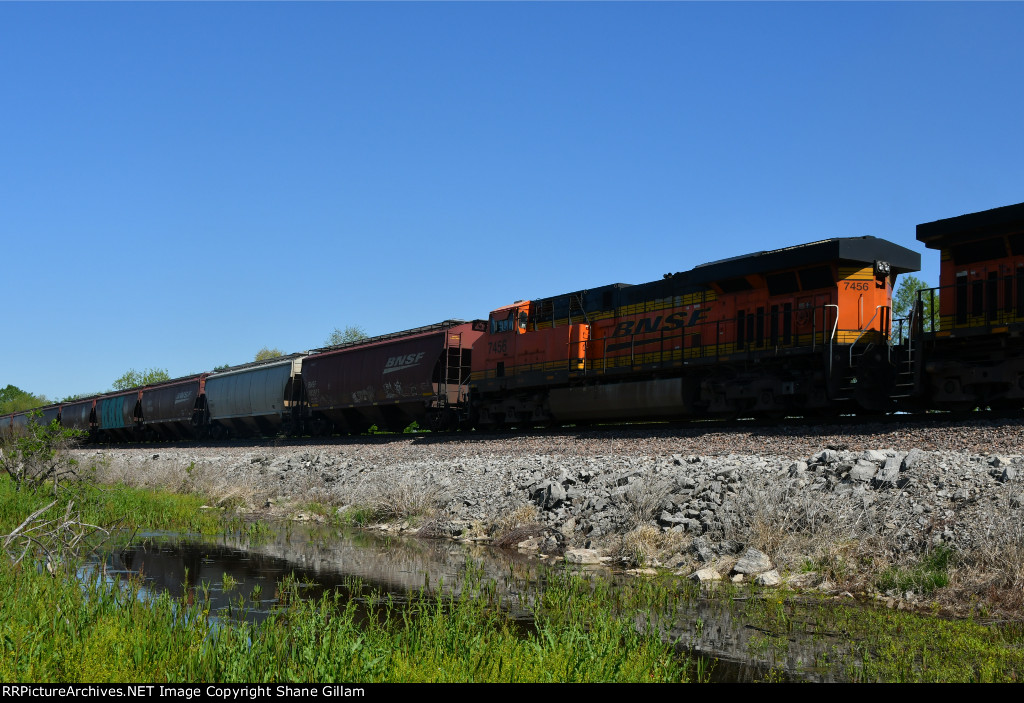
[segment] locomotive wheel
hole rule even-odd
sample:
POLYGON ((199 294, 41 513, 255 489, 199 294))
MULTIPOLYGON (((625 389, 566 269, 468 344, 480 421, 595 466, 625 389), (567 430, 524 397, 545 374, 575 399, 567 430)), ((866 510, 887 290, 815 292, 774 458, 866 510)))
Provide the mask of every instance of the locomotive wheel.
POLYGON ((433 432, 448 432, 457 430, 460 424, 457 414, 449 409, 437 409, 430 412, 427 416, 424 423, 426 428, 433 432))

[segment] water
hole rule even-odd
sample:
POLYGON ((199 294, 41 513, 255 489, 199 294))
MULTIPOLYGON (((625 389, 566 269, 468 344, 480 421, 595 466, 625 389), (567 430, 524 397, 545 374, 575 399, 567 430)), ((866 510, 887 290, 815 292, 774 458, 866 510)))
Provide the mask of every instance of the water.
MULTIPOLYGON (((211 612, 222 615, 230 611, 236 615, 241 601, 245 604, 243 616, 251 622, 262 622, 280 602, 278 583, 290 575, 299 582, 304 597, 314 598, 335 589, 349 598, 365 599, 374 594, 390 594, 400 603, 413 591, 426 587, 457 594, 461 588, 468 564, 486 579, 505 585, 504 595, 515 595, 512 576, 522 574, 529 564, 528 559, 494 559, 492 550, 451 542, 389 538, 366 533, 290 524, 272 528, 266 538, 253 541, 245 532, 229 533, 215 538, 152 533, 138 537, 132 543, 106 556, 101 567, 109 577, 141 576, 145 594, 165 591, 177 598, 195 599, 201 591, 208 596, 211 612)), ((526 610, 512 613, 513 617, 526 617, 526 610)))
MULTIPOLYGON (((449 594, 459 594, 468 568, 496 585, 503 602, 510 605, 509 615, 525 633, 533 629, 529 610, 519 603, 529 603, 532 590, 544 579, 542 565, 535 559, 473 544, 379 536, 375 534, 291 523, 263 530, 262 539, 252 540, 250 531, 236 531, 213 538, 160 534, 140 535, 129 545, 107 555, 100 566, 110 578, 141 577, 144 597, 164 591, 177 598, 208 600, 213 618, 243 618, 259 624, 282 602, 278 583, 290 575, 298 581, 302 597, 316 598, 334 589, 361 605, 374 595, 388 596, 400 606, 412 592, 422 588, 449 594)), ((639 628, 652 621, 684 656, 713 658, 711 681, 834 680, 828 668, 814 664, 835 653, 841 643, 834 639, 804 636, 799 633, 771 633, 753 626, 725 598, 691 599, 669 616, 654 618, 648 613, 635 614, 639 628)), ((604 568, 594 570, 608 579, 625 579, 604 568)))

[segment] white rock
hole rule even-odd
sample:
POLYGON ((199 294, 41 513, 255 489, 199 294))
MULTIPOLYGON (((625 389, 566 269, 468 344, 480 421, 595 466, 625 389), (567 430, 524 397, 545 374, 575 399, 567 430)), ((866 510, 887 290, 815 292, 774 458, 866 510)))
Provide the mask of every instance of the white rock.
POLYGON ((716 570, 709 568, 704 568, 693 573, 690 577, 691 579, 700 583, 704 583, 721 581, 722 577, 716 570))
POLYGON ((567 562, 577 564, 597 564, 602 563, 602 558, 597 550, 580 548, 565 551, 564 557, 567 562))

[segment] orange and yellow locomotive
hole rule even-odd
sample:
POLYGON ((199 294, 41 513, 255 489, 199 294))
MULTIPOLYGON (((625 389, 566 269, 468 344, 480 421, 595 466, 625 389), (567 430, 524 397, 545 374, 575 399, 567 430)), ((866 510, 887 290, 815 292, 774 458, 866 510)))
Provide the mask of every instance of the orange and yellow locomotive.
POLYGON ((897 274, 919 269, 919 254, 881 239, 863 237, 833 239, 714 262, 643 285, 615 284, 532 301, 520 301, 493 311, 474 357, 471 380, 473 423, 486 427, 508 424, 692 417, 697 415, 780 414, 809 407, 832 412, 860 408, 882 410, 892 406, 892 388, 908 382, 888 343, 891 327, 891 296, 897 274))

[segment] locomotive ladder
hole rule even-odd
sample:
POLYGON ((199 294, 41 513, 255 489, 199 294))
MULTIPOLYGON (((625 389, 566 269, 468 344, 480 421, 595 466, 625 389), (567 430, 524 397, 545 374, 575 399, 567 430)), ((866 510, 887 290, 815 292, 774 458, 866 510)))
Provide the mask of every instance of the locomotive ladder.
POLYGON ((908 334, 905 343, 902 337, 902 328, 895 350, 896 375, 893 387, 892 398, 905 398, 913 396, 918 385, 918 373, 917 354, 918 340, 922 338, 919 333, 923 333, 921 302, 920 298, 913 307, 907 320, 908 334))
MULTIPOLYGON (((917 368, 915 352, 914 327, 914 314, 910 319, 910 335, 904 347, 901 339, 899 344, 892 344, 890 322, 885 322, 883 313, 883 332, 889 360, 895 367, 895 374, 892 380, 892 385, 887 395, 891 399, 911 397, 917 385, 917 368)), ((849 363, 843 374, 837 389, 838 395, 835 400, 854 400, 857 387, 859 361, 876 346, 873 341, 859 348, 858 344, 870 328, 871 324, 885 306, 877 306, 874 315, 849 348, 849 363)))
POLYGON ((916 368, 915 349, 913 344, 908 343, 905 349, 898 349, 896 353, 896 374, 892 392, 889 397, 896 398, 905 398, 913 396, 916 385, 916 368))
POLYGON ((454 382, 457 386, 457 404, 463 401, 463 387, 468 379, 469 368, 466 367, 462 344, 462 333, 455 334, 447 333, 442 367, 438 384, 438 391, 436 402, 438 409, 449 406, 448 384, 454 382))

